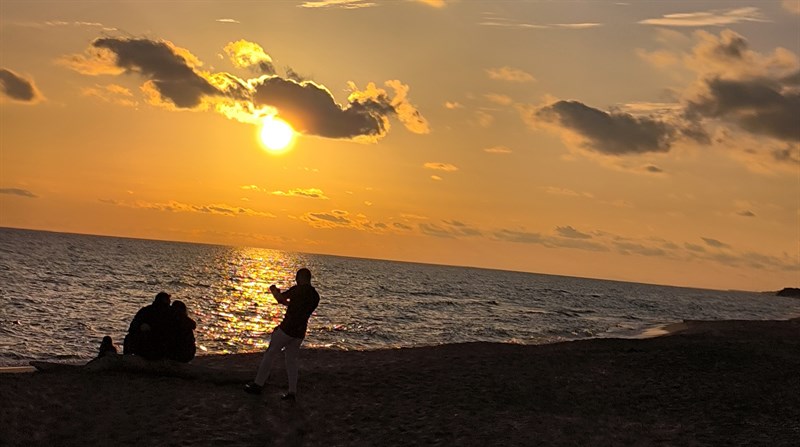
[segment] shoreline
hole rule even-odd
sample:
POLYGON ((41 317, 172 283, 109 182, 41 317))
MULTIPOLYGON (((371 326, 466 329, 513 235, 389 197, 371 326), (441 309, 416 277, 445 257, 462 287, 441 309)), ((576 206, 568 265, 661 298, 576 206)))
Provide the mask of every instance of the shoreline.
POLYGON ((605 446, 610 445, 762 445, 772 447, 795 445, 800 433, 800 320, 686 321, 666 336, 641 339, 599 338, 539 345, 522 345, 481 342, 368 351, 309 349, 301 351, 299 399, 294 405, 278 399, 287 386, 283 360, 277 360, 261 397, 243 393, 242 384, 252 379, 262 353, 204 355, 193 361, 192 375, 175 376, 122 369, 69 368, 30 374, 5 374, 0 379, 0 445, 140 445, 143 440, 154 445, 308 445, 312 446, 409 445, 605 446))
MULTIPOLYGON (((368 352, 398 349, 404 349, 425 348, 455 344, 472 343, 492 343, 531 346, 540 346, 589 340, 618 339, 647 339, 672 335, 691 330, 706 324, 711 324, 715 323, 724 324, 736 322, 782 322, 796 320, 800 320, 800 314, 796 315, 792 314, 785 319, 757 320, 685 320, 678 322, 670 322, 651 325, 633 330, 609 333, 609 335, 563 340, 557 340, 540 343, 521 343, 513 342, 475 341, 448 343, 433 345, 394 346, 372 349, 345 349, 315 346, 303 346, 303 351, 315 350, 368 352)), ((56 363, 75 366, 82 366, 95 359, 88 358, 66 361, 60 361, 48 359, 37 359, 21 360, 17 362, 0 365, 0 374, 22 373, 36 371, 35 367, 31 366, 32 362, 56 363)), ((192 364, 197 364, 198 360, 206 357, 263 354, 264 350, 259 350, 231 353, 210 353, 198 354, 192 364)))

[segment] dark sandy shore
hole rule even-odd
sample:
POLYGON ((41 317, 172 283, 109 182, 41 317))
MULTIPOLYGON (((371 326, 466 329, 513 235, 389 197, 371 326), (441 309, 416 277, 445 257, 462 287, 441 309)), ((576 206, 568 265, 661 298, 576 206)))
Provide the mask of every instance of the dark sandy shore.
POLYGON ((670 328, 678 333, 650 339, 599 339, 535 346, 478 343, 364 352, 304 350, 301 357, 300 398, 294 405, 278 399, 287 379, 282 364, 277 364, 263 396, 245 395, 241 386, 254 372, 261 354, 199 357, 192 368, 204 373, 192 379, 124 371, 77 368, 33 373, 0 375, 0 445, 208 445, 261 446, 268 445, 353 446, 435 445, 460 446, 737 446, 800 446, 800 319, 785 321, 690 322, 670 328))

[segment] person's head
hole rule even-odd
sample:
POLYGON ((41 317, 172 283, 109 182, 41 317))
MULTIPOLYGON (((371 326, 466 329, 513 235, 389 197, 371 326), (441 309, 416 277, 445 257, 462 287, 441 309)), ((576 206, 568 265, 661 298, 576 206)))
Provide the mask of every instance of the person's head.
POLYGON ((298 285, 305 284, 310 284, 312 276, 310 270, 306 268, 302 268, 297 271, 296 277, 296 281, 298 285))
POLYGON ((159 306, 169 306, 170 304, 170 300, 171 296, 168 292, 160 291, 156 296, 153 302, 154 305, 159 306))
POLYGON ((187 306, 183 302, 179 300, 174 300, 171 305, 171 310, 173 315, 180 316, 187 316, 188 314, 187 306))
POLYGON ((102 340, 101 345, 105 347, 114 345, 111 337, 106 335, 107 336, 104 336, 102 340))

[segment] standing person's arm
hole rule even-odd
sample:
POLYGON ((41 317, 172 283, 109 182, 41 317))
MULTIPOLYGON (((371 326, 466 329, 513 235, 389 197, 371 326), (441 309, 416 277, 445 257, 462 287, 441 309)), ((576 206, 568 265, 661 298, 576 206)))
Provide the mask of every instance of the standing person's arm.
POLYGON ((278 287, 273 284, 274 285, 271 285, 269 289, 273 296, 279 304, 288 305, 289 301, 288 297, 283 293, 281 291, 278 287))

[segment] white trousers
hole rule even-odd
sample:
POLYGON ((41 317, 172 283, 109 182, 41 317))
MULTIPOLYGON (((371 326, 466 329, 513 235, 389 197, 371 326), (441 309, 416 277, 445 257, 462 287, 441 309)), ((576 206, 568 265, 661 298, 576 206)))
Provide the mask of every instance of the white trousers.
POLYGON ((273 332, 271 336, 269 345, 262 359, 256 376, 255 383, 261 386, 265 384, 269 376, 272 365, 279 352, 282 350, 285 352, 285 361, 288 378, 289 393, 297 393, 298 371, 298 358, 299 352, 303 339, 289 336, 278 327, 273 332))

